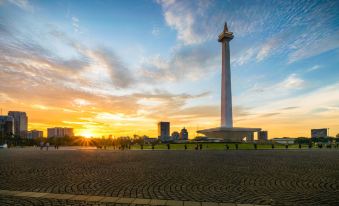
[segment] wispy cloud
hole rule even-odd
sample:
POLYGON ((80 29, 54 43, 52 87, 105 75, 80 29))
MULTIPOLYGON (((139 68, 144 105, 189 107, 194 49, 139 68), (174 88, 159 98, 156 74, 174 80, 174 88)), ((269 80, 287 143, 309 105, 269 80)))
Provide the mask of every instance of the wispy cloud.
POLYGON ((311 72, 317 70, 318 70, 323 66, 317 65, 315 65, 311 67, 307 69, 306 68, 306 72, 311 72))
POLYGON ((283 79, 279 82, 275 83, 255 83, 254 85, 237 97, 236 96, 236 100, 240 105, 247 104, 241 101, 247 101, 248 97, 252 99, 252 105, 261 104, 264 102, 274 101, 278 99, 283 99, 290 96, 303 89, 306 84, 305 80, 295 73, 292 73, 283 79))
MULTIPOLYGON (((29 2, 28 0, 6 0, 9 2, 24 10, 29 11, 33 11, 33 7, 29 2)), ((1 5, 1 1, 0 3, 1 5)))
MULTIPOLYGON (((209 2, 200 0, 194 2, 170 0, 171 1, 164 0, 160 0, 157 2, 161 5, 164 12, 164 17, 167 24, 178 32, 178 40, 182 41, 186 45, 200 43, 204 41, 206 37, 202 37, 204 36, 198 33, 202 32, 206 35, 208 30, 198 31, 197 22, 200 18, 204 16, 209 6, 209 2)), ((199 24, 204 23, 200 21, 199 24)))
POLYGON ((165 59, 159 56, 154 57, 145 61, 141 66, 140 73, 142 76, 150 81, 164 81, 162 80, 171 81, 196 80, 204 77, 218 68, 219 58, 217 51, 208 47, 202 46, 193 46, 187 47, 180 47, 174 50, 170 58, 169 59, 165 59))
POLYGON ((339 30, 327 36, 319 38, 320 39, 314 39, 314 41, 311 41, 305 40, 305 44, 303 45, 300 44, 296 45, 295 50, 291 53, 289 55, 289 63, 292 63, 302 59, 304 59, 315 56, 328 51, 339 48, 339 30))
POLYGON ((79 23, 79 19, 78 18, 73 16, 71 19, 72 21, 73 30, 76 32, 79 32, 80 28, 79 23))

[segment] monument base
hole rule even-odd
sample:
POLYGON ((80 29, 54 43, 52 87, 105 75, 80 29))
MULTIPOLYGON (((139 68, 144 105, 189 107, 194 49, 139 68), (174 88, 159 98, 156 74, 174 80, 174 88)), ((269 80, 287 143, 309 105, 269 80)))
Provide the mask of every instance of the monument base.
POLYGON ((250 142, 254 140, 254 132, 258 132, 261 131, 261 128, 252 128, 234 127, 216 127, 218 128, 214 128, 202 130, 198 130, 197 133, 203 134, 211 138, 220 138, 224 139, 225 142, 241 142, 246 141, 250 142))

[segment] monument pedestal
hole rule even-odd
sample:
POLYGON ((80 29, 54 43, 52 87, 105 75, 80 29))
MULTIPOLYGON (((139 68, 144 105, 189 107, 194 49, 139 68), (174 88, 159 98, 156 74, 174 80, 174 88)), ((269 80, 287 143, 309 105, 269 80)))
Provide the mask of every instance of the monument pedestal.
POLYGON ((224 139, 225 142, 242 142, 246 140, 246 141, 250 142, 254 140, 254 132, 258 132, 261 131, 261 128, 251 128, 233 127, 216 127, 218 128, 214 128, 202 130, 198 130, 197 132, 211 138, 220 138, 224 139))

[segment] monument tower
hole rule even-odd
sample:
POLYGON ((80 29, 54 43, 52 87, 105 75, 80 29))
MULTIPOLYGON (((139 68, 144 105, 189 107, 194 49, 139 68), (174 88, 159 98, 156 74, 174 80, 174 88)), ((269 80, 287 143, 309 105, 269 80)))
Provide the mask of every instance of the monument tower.
POLYGON ((218 41, 222 43, 222 72, 221 93, 221 127, 227 127, 232 128, 233 126, 232 103, 231 80, 230 59, 230 53, 229 42, 234 38, 233 33, 228 31, 227 23, 225 22, 224 28, 223 32, 219 35, 218 41))
POLYGON ((222 69, 221 73, 222 77, 221 80, 221 123, 220 127, 202 130, 196 131, 209 137, 218 138, 223 138, 227 142, 241 142, 245 140, 248 141, 253 141, 253 133, 261 131, 261 128, 253 128, 237 127, 233 127, 232 101, 231 80, 230 57, 230 52, 229 43, 234 37, 232 32, 228 31, 227 23, 225 21, 223 32, 218 36, 218 40, 222 45, 222 69))

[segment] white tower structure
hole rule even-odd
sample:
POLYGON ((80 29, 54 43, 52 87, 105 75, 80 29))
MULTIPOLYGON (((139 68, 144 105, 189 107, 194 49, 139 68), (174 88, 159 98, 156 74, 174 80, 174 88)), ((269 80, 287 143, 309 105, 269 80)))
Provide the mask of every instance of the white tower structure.
POLYGON ((254 132, 258 132, 262 130, 259 128, 233 127, 232 102, 231 80, 230 57, 230 50, 229 45, 230 41, 234 38, 233 33, 228 31, 227 25, 225 22, 223 32, 218 36, 218 40, 222 45, 222 69, 221 76, 222 74, 221 89, 221 123, 220 127, 208 129, 201 130, 197 131, 197 132, 213 138, 222 138, 226 142, 231 142, 254 141, 254 132))
POLYGON ((228 31, 227 23, 225 22, 224 28, 223 32, 219 35, 218 41, 221 42, 222 46, 222 72, 221 93, 221 127, 225 127, 232 128, 233 126, 232 104, 231 78, 230 59, 230 53, 229 42, 234 38, 233 33, 228 31))

